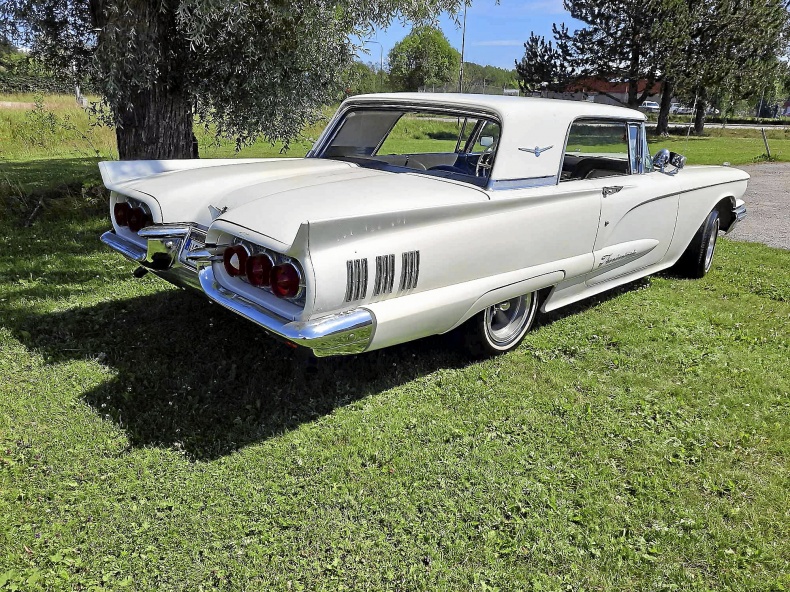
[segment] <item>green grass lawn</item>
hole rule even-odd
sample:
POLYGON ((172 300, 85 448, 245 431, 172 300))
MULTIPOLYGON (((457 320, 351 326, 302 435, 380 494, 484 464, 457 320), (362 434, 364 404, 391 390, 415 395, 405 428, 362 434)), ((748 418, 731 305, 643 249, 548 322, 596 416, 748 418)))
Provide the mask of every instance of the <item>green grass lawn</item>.
MULTIPOLYGON (((759 129, 722 129, 720 125, 708 125, 706 129, 706 135, 701 137, 681 135, 673 135, 667 138, 651 137, 649 141, 652 153, 664 147, 687 156, 688 164, 721 164, 728 162, 734 166, 764 161, 765 146, 759 129)), ((790 160, 790 129, 784 130, 767 130, 766 133, 773 160, 786 162, 790 160)))
MULTIPOLYGON (((31 136, 30 114, 0 111, 0 181, 8 195, 69 194, 70 198, 49 201, 31 228, 22 228, 19 217, 0 208, 0 479, 0 589, 271 590, 787 590, 790 586, 790 370, 790 252, 721 240, 712 273, 701 281, 682 281, 667 275, 646 280, 544 317, 516 352, 478 363, 455 353, 448 339, 434 338, 360 356, 323 361, 314 373, 307 373, 302 359, 246 322, 195 294, 179 291, 153 278, 133 279, 132 265, 102 246, 97 237, 108 227, 104 193, 84 191, 96 182, 96 160, 112 156, 112 137, 82 125, 31 136), (99 157, 75 139, 90 133, 99 157)), ((725 134, 687 141, 689 160, 748 162, 763 151, 725 134)), ((438 123, 427 121, 398 142, 425 142, 438 123)), ((204 155, 232 156, 230 145, 213 146, 203 134, 204 155)), ((280 148, 256 144, 241 156, 277 154, 280 148)), ((773 131, 780 158, 788 139, 773 131)), ((675 149, 687 140, 674 138, 657 142, 675 149)), ((308 137, 292 153, 308 149, 308 137)))
POLYGON ((643 281, 544 318, 515 353, 476 363, 454 353, 445 339, 435 338, 355 357, 323 361, 315 374, 306 374, 300 358, 241 319, 198 296, 171 288, 154 278, 132 279, 131 265, 98 243, 105 216, 71 211, 55 221, 47 214, 30 229, 0 220, 4 256, 0 266, 0 589, 325 590, 786 590, 790 585, 790 398, 790 252, 721 240, 713 271, 699 282, 665 276, 643 281))

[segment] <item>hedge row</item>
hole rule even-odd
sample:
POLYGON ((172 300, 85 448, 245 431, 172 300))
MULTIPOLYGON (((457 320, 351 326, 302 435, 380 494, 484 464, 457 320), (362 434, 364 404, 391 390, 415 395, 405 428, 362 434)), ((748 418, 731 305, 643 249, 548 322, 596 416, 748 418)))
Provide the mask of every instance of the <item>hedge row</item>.
MULTIPOLYGON (((730 124, 740 124, 761 126, 790 125, 790 117, 772 118, 742 117, 730 117, 725 120, 720 116, 706 116, 705 120, 705 124, 719 124, 723 123, 730 124)), ((693 124, 693 119, 689 116, 678 116, 670 115, 670 124, 679 125, 693 124)), ((657 115, 653 114, 648 114, 649 121, 653 122, 657 122, 657 115)))
POLYGON ((16 73, 0 72, 0 93, 32 93, 55 94, 72 94, 74 91, 74 85, 72 81, 67 78, 62 78, 17 74, 16 73))
POLYGON ((724 119, 720 116, 709 116, 705 118, 707 123, 747 124, 752 125, 764 125, 768 126, 773 125, 790 125, 790 118, 786 117, 774 118, 742 117, 732 117, 724 119))

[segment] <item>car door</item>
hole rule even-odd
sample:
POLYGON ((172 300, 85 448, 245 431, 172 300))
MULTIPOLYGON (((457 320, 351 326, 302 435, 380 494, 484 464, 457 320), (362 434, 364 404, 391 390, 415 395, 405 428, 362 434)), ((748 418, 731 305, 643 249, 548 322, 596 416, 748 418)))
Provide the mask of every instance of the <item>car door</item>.
POLYGON ((607 175, 605 170, 596 172, 586 178, 601 192, 601 213, 594 248, 594 267, 586 282, 589 287, 616 279, 660 262, 666 253, 673 236, 677 217, 679 197, 681 186, 676 178, 652 170, 642 124, 632 123, 626 126, 628 164, 625 173, 607 175))

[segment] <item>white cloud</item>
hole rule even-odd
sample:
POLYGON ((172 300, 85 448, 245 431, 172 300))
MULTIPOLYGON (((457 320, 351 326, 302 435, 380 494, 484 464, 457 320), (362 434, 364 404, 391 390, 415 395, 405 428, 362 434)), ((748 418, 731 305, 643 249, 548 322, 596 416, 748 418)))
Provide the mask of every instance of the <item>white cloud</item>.
POLYGON ((516 40, 488 40, 486 41, 475 42, 471 45, 476 46, 501 47, 523 46, 524 41, 516 40))

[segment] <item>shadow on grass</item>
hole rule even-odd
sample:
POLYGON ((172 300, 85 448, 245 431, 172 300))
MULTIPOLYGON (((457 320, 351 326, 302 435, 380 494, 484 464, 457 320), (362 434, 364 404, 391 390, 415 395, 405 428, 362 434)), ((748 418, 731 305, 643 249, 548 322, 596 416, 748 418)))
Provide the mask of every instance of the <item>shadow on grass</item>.
POLYGON ((57 192, 65 189, 78 187, 85 181, 100 181, 98 163, 101 159, 93 157, 77 157, 75 158, 63 158, 19 160, 10 160, 0 159, 0 182, 9 184, 13 187, 20 185, 29 191, 57 192))
POLYGON ((190 292, 169 290, 157 294, 56 313, 33 316, 18 312, 7 316, 12 333, 28 347, 43 355, 47 363, 60 363, 77 359, 94 359, 114 369, 116 376, 83 395, 85 401, 102 416, 108 416, 125 430, 133 447, 162 446, 184 450, 192 459, 206 460, 225 455, 246 445, 286 432, 342 406, 441 368, 463 365, 468 360, 440 345, 440 337, 358 356, 319 360, 316 368, 308 368, 306 357, 267 336, 252 324, 190 292))
MULTIPOLYGON (((315 368, 308 367, 307 357, 270 338, 258 328, 197 294, 178 290, 167 290, 156 294, 49 314, 29 314, 18 309, 1 311, 14 335, 51 364, 90 358, 114 369, 116 376, 83 395, 84 401, 100 414, 114 420, 127 434, 132 447, 160 446, 181 449, 193 460, 207 460, 223 456, 247 445, 291 430, 352 402, 386 390, 441 368, 460 368, 473 362, 457 348, 457 336, 439 336, 356 356, 319 360, 315 368)), ((643 280, 542 316, 541 326, 584 311, 626 291, 643 287, 649 283, 643 280)))
POLYGON ((7 160, 0 158, 0 215, 15 220, 18 225, 29 225, 47 216, 56 218, 71 214, 76 208, 87 214, 94 214, 106 209, 108 192, 102 187, 98 164, 100 158, 79 158, 34 159, 28 160, 7 160))

